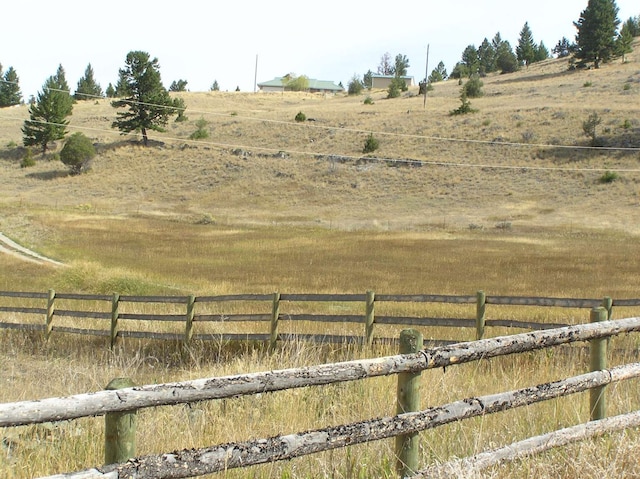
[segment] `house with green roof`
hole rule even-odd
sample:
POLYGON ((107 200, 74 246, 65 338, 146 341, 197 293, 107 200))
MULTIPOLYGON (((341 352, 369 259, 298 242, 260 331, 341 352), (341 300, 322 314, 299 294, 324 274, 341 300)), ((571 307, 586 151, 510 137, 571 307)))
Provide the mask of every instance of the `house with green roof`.
MULTIPOLYGON (((308 87, 305 91, 312 93, 325 93, 336 94, 344 91, 343 87, 331 81, 308 79, 308 87)), ((286 77, 277 77, 272 80, 266 82, 258 83, 259 91, 268 92, 275 92, 292 91, 286 86, 290 79, 286 77)))

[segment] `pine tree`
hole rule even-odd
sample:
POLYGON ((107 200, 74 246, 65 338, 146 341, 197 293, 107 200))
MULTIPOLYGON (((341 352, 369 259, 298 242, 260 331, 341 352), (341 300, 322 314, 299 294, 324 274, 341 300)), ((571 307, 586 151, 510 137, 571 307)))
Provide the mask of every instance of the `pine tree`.
POLYGON ((541 41, 539 45, 537 45, 535 49, 534 62, 537 62, 545 60, 549 58, 550 56, 549 51, 546 47, 542 41, 541 41))
POLYGON ((112 102, 113 108, 128 108, 127 111, 117 113, 117 118, 111 127, 118 128, 124 135, 136 130, 142 134, 144 145, 148 145, 148 130, 163 131, 170 115, 178 114, 178 110, 169 94, 162 84, 157 57, 151 60, 148 53, 141 51, 132 51, 127 54, 125 68, 120 70, 121 90, 129 92, 126 98, 112 102))
POLYGON ((21 103, 22 95, 20 89, 18 76, 14 68, 10 67, 2 76, 2 69, 0 64, 0 107, 5 107, 17 105, 21 103))
POLYGON ((410 67, 408 56, 401 54, 396 55, 393 70, 393 74, 397 77, 402 77, 407 75, 408 68, 410 67))
POLYGON ((479 73, 482 75, 496 71, 497 68, 496 63, 496 51, 491 42, 486 38, 485 38, 482 43, 478 49, 479 73))
POLYGON ((77 100, 90 100, 98 97, 100 98, 104 96, 101 88, 94 78, 94 72, 90 63, 88 64, 83 77, 78 82, 76 91, 73 97, 77 100))
POLYGON ((46 80, 42 90, 38 95, 35 103, 29 107, 30 120, 25 120, 22 130, 23 134, 23 142, 25 146, 39 146, 42 150, 42 156, 46 154, 50 142, 64 138, 67 132, 66 127, 69 122, 66 118, 71 115, 73 107, 73 100, 68 89, 68 85, 65 78, 64 70, 60 64, 56 74, 46 80))
POLYGON ((577 50, 576 57, 583 63, 593 62, 595 68, 599 68, 600 64, 611 59, 616 54, 616 36, 617 28, 620 22, 617 16, 619 10, 614 0, 589 0, 586 9, 582 12, 578 21, 573 24, 578 30, 576 37, 577 50))
POLYGON ((219 85, 217 80, 214 80, 214 81, 211 87, 210 86, 210 91, 219 91, 220 89, 219 85))
POLYGON ((468 45, 465 49, 462 54, 462 63, 466 70, 466 76, 470 77, 474 74, 478 72, 479 61, 477 51, 475 45, 468 45))
POLYGON ((448 77, 444 62, 440 61, 435 69, 430 74, 428 79, 429 83, 434 83, 445 80, 448 77))
POLYGON ((527 22, 526 21, 520 33, 518 44, 516 48, 516 55, 519 62, 528 66, 535 61, 536 51, 536 45, 534 41, 532 32, 527 22))
POLYGON ((496 51, 496 67, 503 73, 511 73, 518 70, 518 60, 509 42, 501 39, 499 31, 494 37, 492 41, 492 45, 496 51))

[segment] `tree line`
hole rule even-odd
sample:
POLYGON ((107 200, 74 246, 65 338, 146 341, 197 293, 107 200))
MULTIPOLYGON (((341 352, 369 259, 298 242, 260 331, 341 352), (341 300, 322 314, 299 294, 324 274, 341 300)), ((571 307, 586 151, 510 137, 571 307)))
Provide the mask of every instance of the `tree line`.
MULTIPOLYGON (((563 37, 550 52, 543 42, 536 42, 531 28, 528 22, 523 25, 515 48, 497 32, 491 40, 485 37, 478 47, 473 44, 468 45, 462 53, 461 60, 457 62, 450 74, 446 70, 444 62, 440 61, 427 78, 420 82, 421 88, 430 88, 432 84, 451 78, 460 79, 481 76, 496 72, 504 74, 514 72, 533 63, 548 59, 553 54, 560 58, 573 56, 572 69, 592 65, 597 69, 602 63, 618 57, 623 57, 632 51, 631 47, 634 37, 640 36, 640 15, 627 19, 619 30, 618 8, 614 0, 589 0, 586 8, 582 11, 578 20, 573 23, 577 31, 574 43, 563 37)), ((394 64, 387 52, 382 58, 377 70, 380 74, 391 75, 396 74, 399 60, 408 67, 410 61, 403 55, 398 55, 394 64)), ((360 94, 364 88, 371 88, 372 73, 370 69, 361 79, 356 75, 349 81, 348 94, 360 94)))

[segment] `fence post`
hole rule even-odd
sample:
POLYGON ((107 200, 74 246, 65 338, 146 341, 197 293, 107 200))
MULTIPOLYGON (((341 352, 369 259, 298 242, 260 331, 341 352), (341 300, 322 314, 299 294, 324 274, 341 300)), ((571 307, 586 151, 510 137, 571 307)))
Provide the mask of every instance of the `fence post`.
MULTIPOLYGON (((105 464, 111 464, 125 462, 136 455, 136 418, 137 410, 124 412, 110 413, 105 414, 105 464)), ((130 378, 115 378, 104 388, 107 390, 114 390, 126 388, 135 386, 133 382, 130 378)))
MULTIPOLYGON (((419 468, 419 433, 411 433, 395 436, 396 468, 400 478, 404 478, 413 475, 419 468)), ((419 387, 421 372, 415 373, 398 373, 397 396, 397 414, 420 411, 420 398, 419 387)), ((400 354, 416 353, 423 349, 423 335, 418 331, 409 329, 401 331, 400 338, 400 354)))
POLYGON ((375 292, 371 291, 367 291, 366 295, 365 330, 365 342, 367 347, 371 347, 373 343, 373 335, 375 316, 375 292))
POLYGON ((187 298, 187 302, 185 331, 183 343, 183 354, 186 354, 189 349, 190 342, 192 338, 193 332, 194 309, 195 303, 195 295, 191 295, 187 298))
MULTIPOLYGON (((607 338, 590 340, 590 363, 591 371, 598 371, 606 369, 607 365, 606 357, 607 349, 607 338)), ((605 386, 602 386, 590 389, 590 421, 597 420, 606 418, 605 386)), ((590 322, 594 323, 607 320, 607 310, 601 307, 592 309, 590 316, 590 322)))
POLYGON ((483 339, 485 328, 486 299, 486 295, 484 291, 480 290, 481 291, 477 291, 476 318, 476 340, 483 339))
POLYGON ((47 308, 46 317, 46 333, 45 337, 47 341, 48 341, 52 332, 53 324, 52 324, 55 311, 55 292, 52 288, 48 292, 47 308))
POLYGON ((110 343, 110 350, 113 351, 114 349, 118 334, 119 305, 120 294, 114 292, 112 299, 112 311, 111 320, 110 343))
POLYGON ((273 352, 276 348, 278 337, 279 306, 280 304, 280 293, 276 292, 273 294, 272 311, 271 323, 270 332, 270 351, 273 352))
POLYGON ((603 300, 602 306, 607 312, 607 320, 611 320, 612 319, 612 315, 613 301, 611 297, 606 296, 603 300))

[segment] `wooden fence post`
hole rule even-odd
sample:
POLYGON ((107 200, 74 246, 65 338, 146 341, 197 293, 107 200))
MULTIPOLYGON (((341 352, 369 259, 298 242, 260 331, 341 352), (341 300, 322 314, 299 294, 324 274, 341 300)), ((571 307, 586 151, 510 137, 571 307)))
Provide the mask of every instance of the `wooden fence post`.
POLYGON ((270 351, 273 352, 276 348, 278 337, 279 308, 281 295, 277 292, 273 293, 272 312, 270 332, 270 351))
POLYGON ((612 315, 613 301, 611 297, 606 296, 603 300, 602 306, 607 312, 607 320, 611 320, 612 319, 612 315))
POLYGON ((190 295, 187 300, 185 332, 183 342, 183 354, 186 354, 188 352, 193 333, 193 327, 195 299, 195 295, 190 295))
MULTIPOLYGON (((607 351, 607 338, 602 339, 596 339, 590 340, 590 368, 592 372, 606 369, 607 365, 606 357, 607 351)), ((605 386, 601 386, 590 389, 590 420, 592 421, 606 418, 605 386)), ((601 307, 592 309, 590 316, 590 322, 594 323, 607 320, 607 310, 601 307)))
POLYGON ((55 292, 52 288, 48 292, 47 308, 46 317, 46 333, 45 337, 46 341, 48 341, 52 332, 53 324, 53 318, 55 311, 55 292))
MULTIPOLYGON (((396 436, 395 441, 396 461, 396 470, 400 478, 404 478, 413 475, 419 468, 419 433, 414 433, 396 436)), ((398 373, 397 396, 397 414, 420 411, 420 394, 419 387, 421 373, 398 373)), ((423 336, 418 330, 402 330, 400 337, 400 354, 416 353, 423 349, 423 336)))
MULTIPOLYGON (((110 413, 105 414, 105 465, 125 462, 136 455, 136 418, 137 410, 124 412, 110 413)), ((118 378, 113 380, 107 385, 106 390, 114 390, 126 388, 135 386, 133 382, 130 378, 118 378)))
POLYGON ((375 292, 371 291, 367 291, 366 296, 365 323, 365 343, 367 347, 371 347, 373 343, 373 335, 375 316, 375 292))
POLYGON ((486 299, 486 295, 484 291, 481 290, 477 292, 476 317, 476 340, 483 339, 484 335, 485 327, 486 299))
POLYGON ((113 351, 114 349, 118 334, 119 305, 120 294, 114 292, 112 299, 112 311, 111 320, 110 343, 110 350, 113 351))

